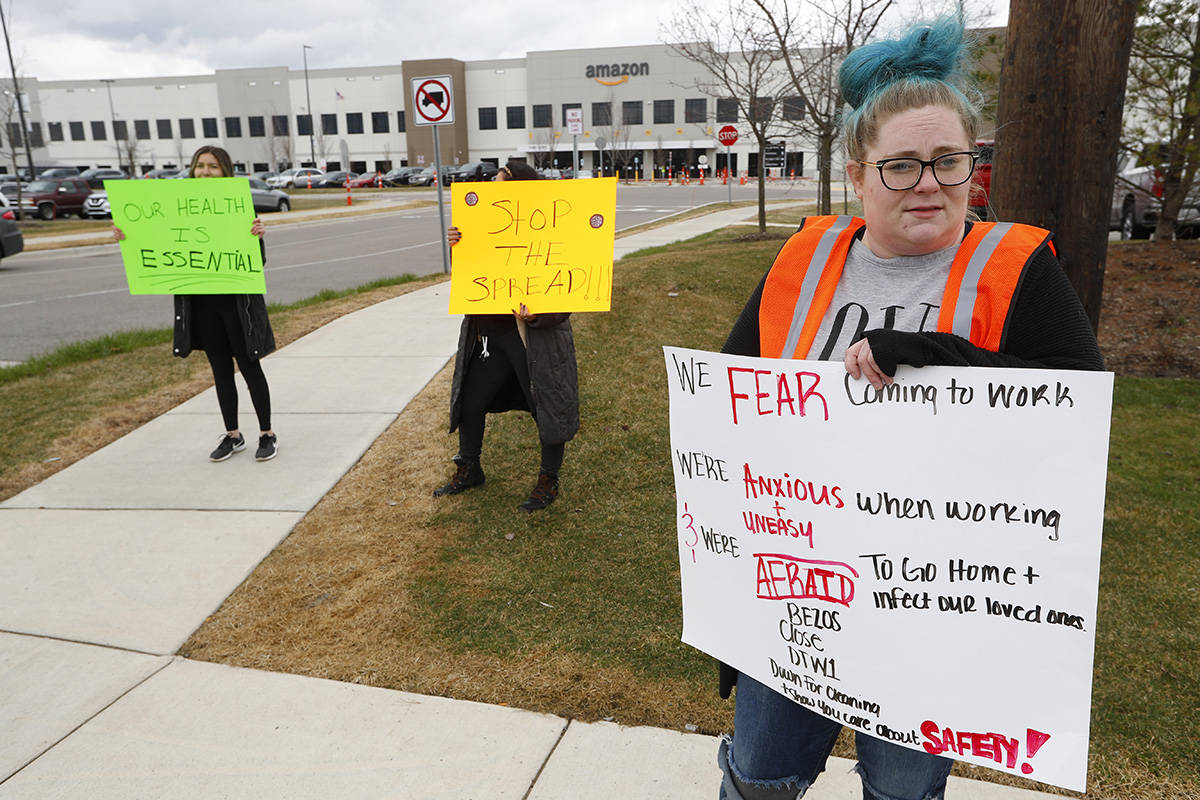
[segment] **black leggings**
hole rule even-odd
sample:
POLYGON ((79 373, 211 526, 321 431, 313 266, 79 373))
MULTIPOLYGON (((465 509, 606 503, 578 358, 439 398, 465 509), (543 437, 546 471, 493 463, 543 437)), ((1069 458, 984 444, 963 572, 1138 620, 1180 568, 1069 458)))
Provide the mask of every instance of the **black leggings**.
MULTIPOLYGON (((462 408, 459 424, 459 455, 466 459, 478 461, 481 454, 487 411, 499 393, 512 381, 528 381, 528 371, 524 346, 515 330, 510 334, 489 336, 487 340, 489 356, 483 359, 481 343, 477 342, 472 350, 461 390, 462 408)), ((541 441, 541 471, 558 476, 564 457, 565 443, 551 444, 541 441)))
POLYGON ((235 359, 248 388, 258 418, 260 431, 271 431, 271 407, 269 387, 259 359, 250 357, 246 350, 245 339, 237 314, 236 303, 231 299, 213 297, 193 302, 193 327, 209 361, 213 373, 218 401, 226 430, 238 430, 238 395, 234 379, 233 363, 235 359))

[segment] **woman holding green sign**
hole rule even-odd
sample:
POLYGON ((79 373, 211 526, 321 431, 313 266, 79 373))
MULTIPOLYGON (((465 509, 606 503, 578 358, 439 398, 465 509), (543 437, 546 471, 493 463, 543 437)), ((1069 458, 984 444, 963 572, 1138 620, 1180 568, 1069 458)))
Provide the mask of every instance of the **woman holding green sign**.
MULTIPOLYGON (((271 427, 270 391, 260 360, 276 348, 263 295, 226 295, 175 295, 174 355, 185 358, 194 350, 204 350, 212 369, 218 401, 226 431, 209 457, 214 462, 224 461, 245 448, 246 443, 238 424, 238 396, 234 378, 234 360, 246 383, 258 418, 260 431, 255 460, 264 461, 274 458, 277 452, 277 438, 271 427)), ((231 157, 223 148, 204 144, 193 154, 188 173, 188 178, 231 177, 234 171, 231 157)), ((260 219, 255 218, 250 232, 259 238, 265 263, 265 245, 261 242, 266 229, 260 219)), ((119 241, 125 238, 123 232, 114 226, 114 237, 119 241)))
MULTIPOLYGON (((459 432, 459 450, 454 460, 458 468, 449 482, 433 491, 434 496, 452 495, 483 484, 486 478, 479 462, 487 413, 519 409, 529 410, 536 420, 541 448, 541 461, 538 479, 528 498, 518 508, 526 513, 541 510, 553 503, 559 492, 559 474, 566 444, 579 428, 579 407, 576 362, 569 313, 534 314, 523 304, 511 314, 469 314, 464 317, 455 365, 450 408, 450 430, 459 432)), ((524 162, 510 161, 497 174, 494 181, 539 179, 537 172, 524 162)), ((446 233, 451 246, 461 240, 460 229, 451 226, 446 233)))

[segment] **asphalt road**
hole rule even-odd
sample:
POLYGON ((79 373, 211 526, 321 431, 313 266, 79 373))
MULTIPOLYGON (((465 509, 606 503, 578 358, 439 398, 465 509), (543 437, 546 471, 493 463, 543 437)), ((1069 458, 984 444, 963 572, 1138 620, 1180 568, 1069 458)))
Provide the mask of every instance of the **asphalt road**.
MULTIPOLYGON (((171 299, 163 296, 129 296, 118 248, 115 244, 24 253, 0 262, 0 362, 17 362, 66 344, 124 330, 167 327, 171 322, 171 299)), ((269 302, 293 302, 329 289, 348 289, 377 279, 405 274, 423 275, 442 271, 437 206, 270 227, 267 236, 266 284, 269 302)), ((621 186, 617 192, 617 230, 674 215, 700 205, 725 201, 730 189, 709 181, 705 186, 621 186)), ((811 199, 815 192, 811 185, 770 184, 769 200, 811 199)), ((733 186, 733 199, 755 199, 756 186, 733 186)))

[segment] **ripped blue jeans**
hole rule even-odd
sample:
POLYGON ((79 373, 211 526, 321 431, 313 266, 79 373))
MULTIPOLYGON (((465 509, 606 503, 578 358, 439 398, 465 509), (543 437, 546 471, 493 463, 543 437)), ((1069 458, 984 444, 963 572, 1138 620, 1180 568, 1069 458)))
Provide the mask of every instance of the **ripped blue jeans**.
MULTIPOLYGON (((823 769, 842 726, 803 707, 742 673, 737 680, 734 735, 721 741, 718 760, 724 774, 720 795, 721 800, 792 800, 802 797, 823 769)), ((942 800, 952 760, 893 744, 862 733, 856 733, 857 771, 863 782, 863 800, 942 800)))

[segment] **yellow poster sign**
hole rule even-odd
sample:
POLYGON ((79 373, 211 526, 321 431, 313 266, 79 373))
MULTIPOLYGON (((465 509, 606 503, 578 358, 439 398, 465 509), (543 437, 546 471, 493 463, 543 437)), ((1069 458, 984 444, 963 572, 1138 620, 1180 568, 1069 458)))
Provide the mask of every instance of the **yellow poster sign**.
POLYGON ((452 184, 452 212, 454 225, 462 232, 461 241, 452 248, 450 314, 510 313, 524 303, 532 313, 610 311, 614 244, 616 178, 571 180, 515 181, 452 184))

